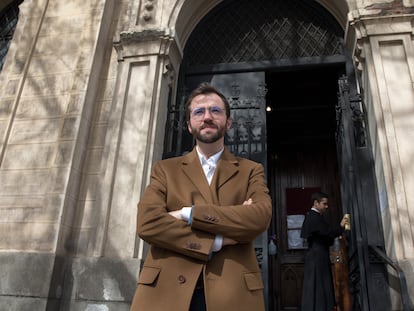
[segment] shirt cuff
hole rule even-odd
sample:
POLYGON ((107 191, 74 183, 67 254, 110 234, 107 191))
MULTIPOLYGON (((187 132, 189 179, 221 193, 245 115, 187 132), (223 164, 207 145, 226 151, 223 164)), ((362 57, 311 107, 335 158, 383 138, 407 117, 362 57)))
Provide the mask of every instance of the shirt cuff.
POLYGON ((187 221, 188 225, 191 225, 192 223, 192 214, 193 208, 194 206, 190 207, 183 207, 181 210, 181 216, 183 220, 187 221))
POLYGON ((215 240, 214 240, 212 248, 212 252, 216 252, 221 250, 223 241, 223 236, 221 235, 216 235, 215 240))

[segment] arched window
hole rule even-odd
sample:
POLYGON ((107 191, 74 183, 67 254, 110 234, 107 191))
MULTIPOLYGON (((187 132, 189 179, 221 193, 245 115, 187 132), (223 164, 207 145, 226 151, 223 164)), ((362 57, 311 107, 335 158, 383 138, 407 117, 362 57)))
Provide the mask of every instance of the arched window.
POLYGON ((18 7, 24 0, 16 0, 11 3, 2 10, 0 12, 0 72, 2 68, 5 60, 5 58, 7 53, 17 24, 19 11, 18 7))
POLYGON ((228 0, 223 2, 210 11, 208 15, 203 18, 192 33, 185 47, 183 63, 187 67, 210 64, 248 62, 272 60, 293 59, 304 57, 325 56, 342 54, 342 46, 343 30, 339 24, 328 11, 315 1, 291 0, 287 1, 281 0, 263 0, 259 1, 243 0, 228 0))

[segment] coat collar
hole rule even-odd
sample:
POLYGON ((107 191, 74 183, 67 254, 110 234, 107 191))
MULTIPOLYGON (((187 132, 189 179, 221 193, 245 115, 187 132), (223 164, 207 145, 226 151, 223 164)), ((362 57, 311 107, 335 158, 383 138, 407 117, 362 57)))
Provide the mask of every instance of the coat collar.
POLYGON ((207 202, 211 202, 218 203, 217 192, 213 189, 218 189, 236 174, 239 169, 239 160, 225 148, 218 163, 213 179, 210 186, 208 184, 195 149, 195 147, 193 150, 182 158, 182 168, 184 172, 196 187, 207 202))

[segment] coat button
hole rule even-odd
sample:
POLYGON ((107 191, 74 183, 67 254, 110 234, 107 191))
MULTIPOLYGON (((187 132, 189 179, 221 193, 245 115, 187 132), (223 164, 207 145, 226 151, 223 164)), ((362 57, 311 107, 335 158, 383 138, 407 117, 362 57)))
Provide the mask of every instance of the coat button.
POLYGON ((186 278, 182 275, 179 275, 178 278, 178 282, 179 284, 183 284, 186 282, 186 278))
POLYGON ((197 250, 201 249, 201 245, 200 243, 192 242, 187 242, 186 245, 187 248, 197 250))

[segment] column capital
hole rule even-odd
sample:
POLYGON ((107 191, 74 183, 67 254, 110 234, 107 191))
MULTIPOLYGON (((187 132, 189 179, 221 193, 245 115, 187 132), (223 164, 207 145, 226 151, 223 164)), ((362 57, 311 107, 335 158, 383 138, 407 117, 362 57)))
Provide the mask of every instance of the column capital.
POLYGON ((118 53, 118 60, 122 61, 127 58, 148 55, 160 55, 177 57, 181 59, 183 54, 182 50, 175 35, 174 29, 168 28, 149 28, 147 29, 132 29, 120 32, 114 39, 113 43, 115 48, 118 53))
POLYGON ((353 53, 356 67, 359 70, 363 70, 361 65, 365 57, 365 46, 370 44, 372 38, 381 36, 383 38, 387 37, 391 38, 396 36, 405 35, 413 35, 414 31, 412 25, 414 21, 414 13, 397 15, 386 14, 366 15, 360 15, 358 11, 353 11, 348 14, 349 19, 346 37, 346 45, 354 51, 353 53))

